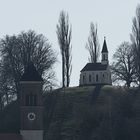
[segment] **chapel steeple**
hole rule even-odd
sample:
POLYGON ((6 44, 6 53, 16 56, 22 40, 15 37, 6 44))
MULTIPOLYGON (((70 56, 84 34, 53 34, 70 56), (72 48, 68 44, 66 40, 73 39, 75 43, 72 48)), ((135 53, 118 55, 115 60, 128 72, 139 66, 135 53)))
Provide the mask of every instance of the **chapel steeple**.
POLYGON ((104 41, 102 49, 102 53, 101 51, 102 55, 102 59, 101 63, 104 64, 108 64, 108 52, 106 40, 106 37, 104 37, 104 41))

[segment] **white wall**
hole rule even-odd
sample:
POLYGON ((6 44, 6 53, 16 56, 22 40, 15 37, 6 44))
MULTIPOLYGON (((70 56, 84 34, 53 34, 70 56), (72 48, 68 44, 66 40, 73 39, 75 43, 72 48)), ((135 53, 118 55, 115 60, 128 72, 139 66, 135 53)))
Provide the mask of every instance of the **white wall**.
POLYGON ((112 83, 111 80, 111 74, 108 66, 107 70, 101 71, 87 71, 81 72, 80 77, 80 85, 85 85, 100 84, 111 84, 112 83), (96 81, 97 79, 96 80, 96 75, 98 75, 98 81, 96 81), (91 75, 91 82, 89 79, 89 75, 91 75), (83 80, 83 75, 85 77, 83 80))

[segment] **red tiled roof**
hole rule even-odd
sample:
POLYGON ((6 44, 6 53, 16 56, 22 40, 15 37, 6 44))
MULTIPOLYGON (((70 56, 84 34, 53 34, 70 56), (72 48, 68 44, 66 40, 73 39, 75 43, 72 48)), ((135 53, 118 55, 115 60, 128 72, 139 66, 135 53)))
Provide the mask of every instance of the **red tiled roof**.
POLYGON ((5 133, 0 133, 0 140, 22 140, 22 136, 19 134, 5 133))

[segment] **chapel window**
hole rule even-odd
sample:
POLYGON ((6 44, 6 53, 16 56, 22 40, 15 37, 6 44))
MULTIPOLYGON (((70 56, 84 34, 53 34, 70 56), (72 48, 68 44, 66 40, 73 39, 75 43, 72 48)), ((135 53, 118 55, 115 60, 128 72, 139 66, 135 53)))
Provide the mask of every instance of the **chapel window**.
POLYGON ((83 74, 83 83, 85 83, 85 76, 83 74))
POLYGON ((98 82, 98 73, 96 76, 96 82, 98 82))
POLYGON ((91 82, 91 75, 89 75, 89 82, 91 82))

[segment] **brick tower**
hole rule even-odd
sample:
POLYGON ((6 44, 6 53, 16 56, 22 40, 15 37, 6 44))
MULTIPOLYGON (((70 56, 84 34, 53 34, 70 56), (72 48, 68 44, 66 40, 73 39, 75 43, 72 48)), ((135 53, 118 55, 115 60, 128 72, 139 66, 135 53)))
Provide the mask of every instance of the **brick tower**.
POLYGON ((31 62, 27 67, 22 77, 21 76, 20 85, 21 89, 20 96, 20 113, 21 125, 20 132, 23 138, 23 140, 43 140, 43 106, 42 93, 42 89, 43 81, 41 77, 37 71, 35 67, 31 62))

